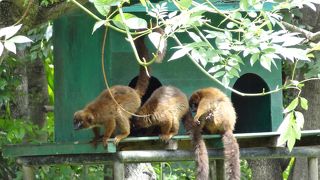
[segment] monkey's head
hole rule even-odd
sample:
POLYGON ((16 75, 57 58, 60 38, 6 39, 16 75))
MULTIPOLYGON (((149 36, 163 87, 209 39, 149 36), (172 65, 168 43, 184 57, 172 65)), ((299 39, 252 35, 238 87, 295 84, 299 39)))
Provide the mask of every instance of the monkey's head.
POLYGON ((85 110, 81 110, 74 113, 74 129, 77 130, 81 129, 88 128, 92 127, 94 123, 94 117, 92 113, 91 112, 83 111, 85 110))
POLYGON ((196 113, 198 108, 199 103, 201 99, 201 98, 198 93, 193 93, 189 100, 189 103, 190 109, 192 113, 196 113))

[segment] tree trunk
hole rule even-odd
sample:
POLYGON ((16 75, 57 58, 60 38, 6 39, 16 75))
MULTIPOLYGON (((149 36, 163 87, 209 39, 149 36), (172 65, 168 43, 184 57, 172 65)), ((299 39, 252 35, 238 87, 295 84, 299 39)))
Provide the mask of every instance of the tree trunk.
POLYGON ((126 164, 125 167, 125 179, 128 180, 137 180, 141 179, 146 180, 154 180, 156 179, 156 175, 154 170, 151 164, 149 163, 137 163, 133 164, 134 163, 130 164, 126 164))
POLYGON ((261 179, 276 180, 282 180, 282 171, 280 161, 277 159, 261 159, 257 160, 248 160, 248 163, 252 171, 252 179, 255 180, 261 179))
MULTIPOLYGON (((20 77, 21 79, 21 84, 17 87, 15 92, 16 96, 16 97, 11 108, 12 112, 12 117, 15 119, 28 119, 29 113, 28 107, 29 103, 28 94, 28 83, 26 63, 25 56, 26 52, 24 51, 18 51, 17 54, 20 60, 21 64, 19 64, 15 71, 15 76, 20 77)), ((34 177, 33 168, 27 166, 23 166, 22 170, 24 175, 23 174, 23 179, 27 180, 31 180, 35 178, 34 177)))
MULTIPOLYGON (((305 117, 304 130, 309 130, 320 129, 320 110, 319 112, 320 104, 320 81, 312 81, 305 83, 302 93, 302 97, 304 97, 308 100, 309 104, 309 108, 307 111, 303 111, 304 117, 305 117)), ((316 12, 307 7, 303 8, 301 12, 302 12, 303 16, 300 22, 302 24, 307 25, 313 28, 311 31, 316 32, 320 31, 320 5, 317 5, 317 10, 316 12)), ((308 163, 307 158, 297 158, 294 165, 292 179, 295 180, 308 180, 308 163)), ((300 76, 304 76, 303 75, 300 71, 300 76)), ((318 173, 320 173, 320 169, 318 169, 318 173)), ((317 61, 320 60, 318 56, 317 61)), ((320 168, 320 163, 319 166, 320 168)))
MULTIPOLYGON (((48 85, 45 72, 44 64, 42 60, 38 59, 32 62, 28 62, 27 68, 28 82, 28 87, 29 109, 29 119, 33 124, 38 125, 40 129, 41 128, 46 125, 46 115, 44 107, 46 105, 48 105, 48 85)), ((40 136, 42 137, 38 137, 38 141, 39 140, 43 142, 46 142, 47 138, 47 137, 46 133, 40 136)))

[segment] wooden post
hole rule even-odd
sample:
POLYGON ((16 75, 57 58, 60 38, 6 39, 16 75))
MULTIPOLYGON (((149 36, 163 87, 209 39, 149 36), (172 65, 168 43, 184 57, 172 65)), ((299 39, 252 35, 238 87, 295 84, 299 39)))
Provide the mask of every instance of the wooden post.
POLYGON ((211 160, 209 163, 209 179, 212 180, 217 180, 217 176, 216 165, 216 161, 215 160, 211 160))
POLYGON ((89 169, 89 165, 85 164, 84 166, 83 164, 82 178, 84 179, 88 179, 89 169))
POLYGON ((124 171, 125 171, 124 167, 124 163, 120 162, 121 161, 117 158, 116 158, 113 165, 113 179, 116 180, 121 180, 125 179, 124 176, 125 178, 124 171))
POLYGON ((108 180, 113 179, 113 164, 112 162, 108 162, 104 164, 104 180, 108 180))
POLYGON ((217 160, 216 161, 216 179, 219 180, 223 180, 227 179, 225 177, 225 175, 224 160, 223 159, 219 159, 217 160))
POLYGON ((308 160, 308 172, 309 180, 318 180, 318 159, 315 157, 309 157, 308 160))

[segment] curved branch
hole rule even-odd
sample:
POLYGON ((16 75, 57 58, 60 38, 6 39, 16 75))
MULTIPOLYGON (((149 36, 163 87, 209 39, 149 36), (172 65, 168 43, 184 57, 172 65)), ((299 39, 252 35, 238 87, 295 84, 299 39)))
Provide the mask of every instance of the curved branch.
POLYGON ((296 32, 300 33, 306 38, 310 41, 315 42, 320 41, 320 31, 315 33, 309 31, 298 27, 292 24, 282 21, 281 23, 283 24, 286 29, 292 32, 296 32))

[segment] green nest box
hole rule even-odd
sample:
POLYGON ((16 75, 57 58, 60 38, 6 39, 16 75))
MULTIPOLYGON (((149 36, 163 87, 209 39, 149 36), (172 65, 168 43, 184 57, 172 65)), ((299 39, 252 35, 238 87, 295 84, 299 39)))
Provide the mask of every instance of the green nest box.
MULTIPOLYGON (((83 130, 77 131, 73 130, 73 115, 75 111, 82 109, 85 105, 96 97, 105 87, 101 67, 101 49, 104 30, 101 28, 92 35, 92 31, 95 21, 88 15, 78 11, 63 17, 54 22, 54 34, 55 80, 55 142, 88 141, 92 138, 93 134, 90 130, 83 130)), ((226 90, 211 80, 198 69, 188 57, 184 57, 177 60, 168 62, 167 59, 172 56, 173 51, 169 48, 164 62, 159 64, 153 64, 151 73, 154 78, 151 85, 155 87, 162 85, 173 85, 179 88, 189 96, 194 91, 200 88, 207 87, 218 87, 228 94, 234 104, 238 117, 236 128, 236 133, 257 132, 265 132, 276 131, 282 120, 282 93, 280 92, 269 95, 257 97, 241 97, 226 90)), ((127 85, 134 83, 134 78, 138 75, 139 67, 136 61, 129 43, 125 40, 125 35, 109 29, 105 55, 105 67, 110 85, 127 85)), ((231 80, 230 86, 240 91, 250 93, 255 93, 274 89, 282 83, 281 76, 281 62, 277 62, 277 68, 272 67, 272 72, 267 71, 257 63, 253 67, 248 63, 242 66, 241 70, 240 78, 231 80)), ((143 8, 129 8, 125 11, 143 16, 143 8)), ((169 40, 168 47, 177 46, 174 42, 169 40)))

